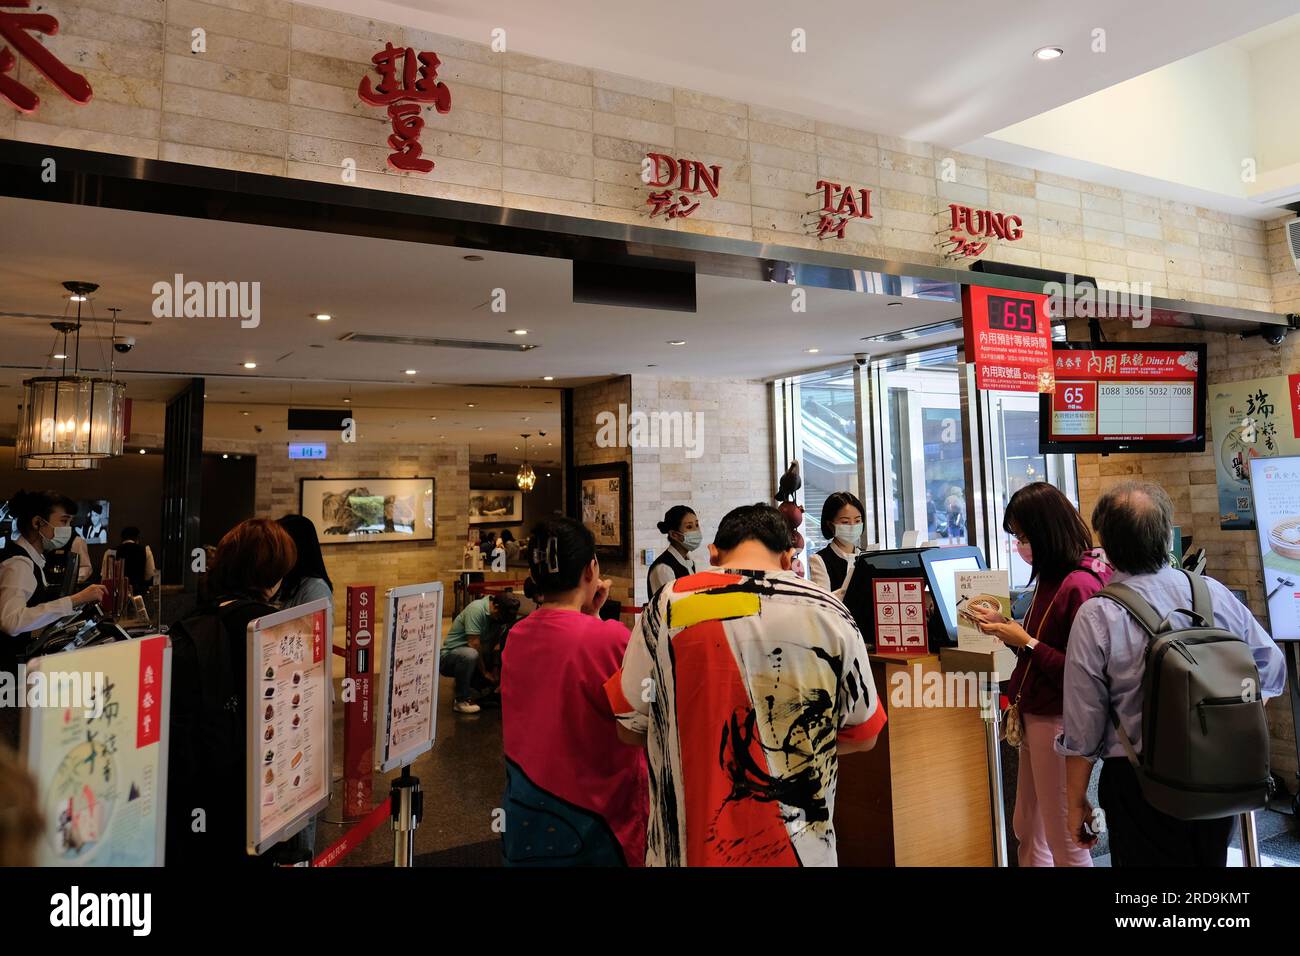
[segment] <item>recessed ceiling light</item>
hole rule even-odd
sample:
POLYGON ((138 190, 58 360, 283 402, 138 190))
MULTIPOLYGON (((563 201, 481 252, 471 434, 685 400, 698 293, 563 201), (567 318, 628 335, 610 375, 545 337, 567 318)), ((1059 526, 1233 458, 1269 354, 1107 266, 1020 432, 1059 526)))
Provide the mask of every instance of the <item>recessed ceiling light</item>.
POLYGON ((140 455, 144 455, 146 454, 146 450, 142 448, 138 450, 140 455))
POLYGON ((313 317, 319 321, 326 322, 332 320, 332 315, 328 313, 316 313, 313 317))
POLYGON ((246 417, 250 415, 250 412, 246 411, 242 411, 241 414, 246 417))
POLYGON ((542 380, 547 381, 552 381, 554 380, 554 376, 548 375, 542 377, 542 380))
POLYGON ((63 360, 67 358, 67 354, 63 353, 57 353, 52 356, 53 359, 58 360, 63 360))
POLYGON ((341 400, 345 403, 351 403, 351 399, 349 398, 345 398, 341 400))
POLYGON ((686 340, 670 340, 666 343, 672 346, 682 346, 686 344, 686 340))
POLYGON ((462 257, 465 261, 476 262, 483 261, 484 257, 480 255, 474 254, 470 254, 462 257))
POLYGON ((900 307, 904 304, 900 301, 892 301, 888 303, 888 307, 894 308, 895 307, 900 307))
POLYGON ((434 421, 438 421, 437 416, 430 416, 430 420, 434 421))
POLYGON ((222 455, 223 460, 228 459, 230 454, 226 453, 222 455))
POLYGON ((808 354, 816 354, 820 352, 819 348, 813 347, 815 348, 810 348, 803 350, 808 354))
POLYGON ((403 373, 409 376, 417 375, 417 370, 413 369, 406 369, 403 373))
POLYGON ((520 328, 518 329, 510 329, 506 331, 517 336, 523 336, 528 334, 529 330, 520 328))
POLYGON ((243 363, 243 368, 251 370, 257 368, 257 363, 249 361, 243 363))
POLYGON ((484 430, 484 426, 478 426, 477 425, 476 430, 480 431, 484 430))
POLYGON ((476 407, 476 403, 468 402, 467 402, 465 407, 472 408, 476 407))
POLYGON ((1062 56, 1064 51, 1061 47, 1053 46, 1045 46, 1034 51, 1035 58, 1042 60, 1050 60, 1058 58, 1062 56))

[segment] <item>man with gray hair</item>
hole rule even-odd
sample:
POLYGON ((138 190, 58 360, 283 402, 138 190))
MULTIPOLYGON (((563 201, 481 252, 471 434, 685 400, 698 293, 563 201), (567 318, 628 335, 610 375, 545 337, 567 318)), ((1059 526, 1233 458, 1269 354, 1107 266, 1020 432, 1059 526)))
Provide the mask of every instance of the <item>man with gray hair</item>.
MULTIPOLYGON (((1068 827, 1081 847, 1096 841, 1081 829, 1093 814, 1085 795, 1094 760, 1103 759, 1098 798, 1105 815, 1113 866, 1225 866, 1234 818, 1186 821, 1165 814, 1148 804, 1109 715, 1113 711, 1138 753, 1142 748, 1143 682, 1148 633, 1119 602, 1095 596, 1081 606, 1071 629, 1064 675, 1063 729, 1055 748, 1067 758, 1068 827)), ((1112 488, 1099 498, 1092 514, 1092 527, 1116 572, 1111 583, 1123 582, 1145 599, 1162 618, 1193 604, 1188 577, 1169 563, 1174 507, 1163 487, 1147 482, 1130 481, 1112 488)), ((1213 605, 1214 624, 1243 639, 1250 648, 1260 677, 1260 694, 1264 699, 1280 695, 1285 687, 1284 656, 1242 603, 1223 584, 1205 577, 1213 605)), ((1191 620, 1181 613, 1174 622, 1191 620)))

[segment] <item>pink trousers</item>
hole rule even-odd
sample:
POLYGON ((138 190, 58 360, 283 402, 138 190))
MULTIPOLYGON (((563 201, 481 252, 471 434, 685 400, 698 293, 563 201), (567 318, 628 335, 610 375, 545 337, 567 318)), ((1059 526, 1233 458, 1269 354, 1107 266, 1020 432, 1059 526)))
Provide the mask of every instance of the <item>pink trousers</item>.
POLYGON ((1018 858, 1020 867, 1078 866, 1089 867, 1093 864, 1089 851, 1074 845, 1067 831, 1065 758, 1055 753, 1053 743, 1061 729, 1062 717, 1021 714, 1023 737, 1019 750, 1019 766, 1013 826, 1019 843, 1018 858))

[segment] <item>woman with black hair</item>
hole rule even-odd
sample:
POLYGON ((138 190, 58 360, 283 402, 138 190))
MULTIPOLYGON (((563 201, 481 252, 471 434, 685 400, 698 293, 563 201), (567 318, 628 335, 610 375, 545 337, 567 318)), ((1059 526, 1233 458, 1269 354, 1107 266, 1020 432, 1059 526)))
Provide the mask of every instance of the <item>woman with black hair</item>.
POLYGON ((1054 743, 1062 730, 1064 668, 1071 627, 1079 608, 1109 581, 1112 571, 1101 552, 1093 550, 1092 536, 1075 507, 1063 493, 1047 482, 1034 482, 1022 488, 1010 497, 1004 516, 1003 529, 1012 536, 1019 556, 1031 566, 1035 591, 1023 624, 972 607, 971 614, 980 619, 980 631, 994 635, 1017 653, 1018 661, 1011 675, 1007 693, 1012 702, 1006 718, 1008 743, 1020 749, 1013 827, 1019 841, 1019 866, 1092 866, 1090 852, 1075 845, 1067 822, 1066 759, 1055 752, 1054 743))
POLYGON ((860 499, 849 491, 832 493, 825 501, 821 516, 821 534, 830 541, 825 548, 809 557, 809 575, 811 582, 842 598, 852 577, 863 527, 865 509, 860 499))
POLYGON ((296 547, 297 561, 281 583, 278 602, 285 608, 300 606, 321 598, 333 600, 332 582, 325 567, 321 548, 315 526, 311 520, 301 515, 287 514, 277 521, 293 540, 296 547))
POLYGON ((610 582, 601 578, 592 532, 573 518, 554 516, 539 522, 533 530, 529 555, 531 592, 540 598, 540 607, 514 625, 503 653, 501 683, 503 741, 507 768, 503 849, 507 865, 535 866, 588 865, 643 865, 648 811, 648 783, 644 749, 622 744, 604 685, 619 669, 631 634, 620 622, 600 620, 600 610, 609 594, 610 582))
POLYGON ((648 597, 652 597, 664 586, 679 578, 695 574, 696 568, 691 553, 700 547, 702 540, 699 522, 695 512, 689 506, 675 505, 669 509, 657 526, 659 531, 668 537, 668 546, 650 566, 647 577, 648 597))
MULTIPOLYGON (((72 533, 71 520, 78 509, 74 501, 55 491, 35 492, 19 491, 8 502, 8 511, 17 532, 16 539, 5 540, 0 551, 0 671, 16 675, 18 662, 34 634, 55 621, 71 614, 76 607, 104 600, 105 588, 99 584, 90 585, 67 598, 56 595, 45 579, 46 554, 69 544, 72 533)), ((17 707, 0 707, 0 739, 6 738, 16 746, 19 724, 17 707)))

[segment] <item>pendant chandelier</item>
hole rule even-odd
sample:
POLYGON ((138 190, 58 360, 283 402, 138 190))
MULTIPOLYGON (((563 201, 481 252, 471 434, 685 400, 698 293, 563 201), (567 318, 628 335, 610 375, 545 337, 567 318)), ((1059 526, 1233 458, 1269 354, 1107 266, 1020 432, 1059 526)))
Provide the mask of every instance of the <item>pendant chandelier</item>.
POLYGON ((95 467, 101 459, 122 456, 124 440, 125 384, 113 379, 91 378, 80 375, 79 348, 82 303, 99 287, 94 283, 71 281, 62 283, 77 304, 77 320, 52 323, 55 330, 64 336, 62 375, 32 378, 24 381, 24 395, 17 436, 17 456, 25 470, 83 470, 95 467), (67 374, 67 338, 70 333, 75 333, 74 374, 67 374))
POLYGON ((516 477, 517 486, 524 492, 529 492, 534 488, 536 481, 536 473, 528 462, 527 443, 530 434, 524 434, 520 436, 525 440, 525 460, 518 470, 516 477))

